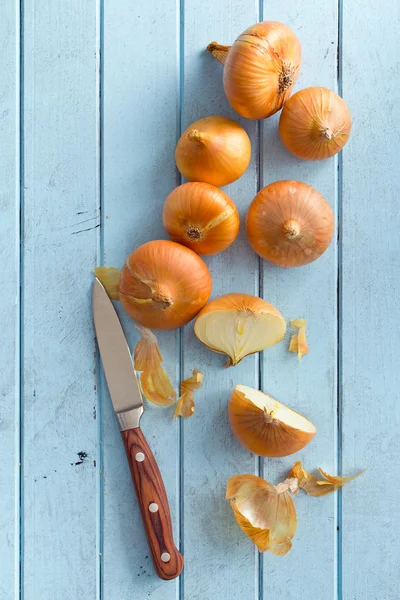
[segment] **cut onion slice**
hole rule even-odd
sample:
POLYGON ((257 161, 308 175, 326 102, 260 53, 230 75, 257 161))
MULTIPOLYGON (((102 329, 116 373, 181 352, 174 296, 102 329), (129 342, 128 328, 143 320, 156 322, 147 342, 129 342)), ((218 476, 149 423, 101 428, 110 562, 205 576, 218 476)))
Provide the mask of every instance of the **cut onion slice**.
POLYGON ((209 348, 214 351, 225 354, 230 358, 226 366, 233 366, 237 364, 246 356, 260 351, 272 346, 281 341, 285 334, 286 324, 282 316, 276 308, 261 298, 245 294, 233 293, 216 298, 204 307, 197 317, 194 328, 196 336, 209 348))
POLYGON ((305 447, 312 439, 316 432, 315 426, 307 419, 297 412, 282 404, 272 397, 253 388, 243 385, 236 385, 231 396, 228 407, 229 419, 233 433, 240 443, 248 450, 258 455, 270 457, 283 457, 294 453, 305 447))

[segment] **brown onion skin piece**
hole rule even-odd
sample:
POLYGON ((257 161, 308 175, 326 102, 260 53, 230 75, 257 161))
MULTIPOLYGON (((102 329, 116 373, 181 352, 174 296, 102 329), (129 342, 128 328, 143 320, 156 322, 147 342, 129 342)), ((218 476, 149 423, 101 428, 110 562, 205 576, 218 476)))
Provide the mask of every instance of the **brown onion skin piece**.
POLYGON ((264 412, 256 406, 241 392, 234 388, 228 406, 228 413, 231 429, 236 438, 244 448, 257 455, 272 458, 276 458, 288 456, 297 452, 306 446, 315 436, 316 431, 312 433, 299 430, 275 420, 270 423, 265 422, 264 412))
POLYGON ((317 260, 327 249, 332 239, 334 231, 334 217, 333 212, 329 204, 321 194, 311 186, 302 182, 290 180, 284 180, 275 182, 263 188, 255 197, 250 205, 246 219, 246 231, 248 240, 254 251, 262 258, 278 266, 286 268, 303 266, 317 260))
POLYGON ((284 107, 279 120, 279 133, 283 144, 288 151, 299 159, 315 161, 329 158, 340 152, 349 139, 352 125, 351 115, 346 103, 338 94, 324 87, 311 87, 299 91, 288 100, 284 107))
POLYGON ((127 259, 121 273, 119 289, 121 303, 129 316, 140 324, 151 329, 174 329, 182 326, 192 320, 208 301, 212 287, 212 280, 210 272, 202 259, 192 250, 174 242, 166 240, 155 240, 144 244, 135 250, 127 259))

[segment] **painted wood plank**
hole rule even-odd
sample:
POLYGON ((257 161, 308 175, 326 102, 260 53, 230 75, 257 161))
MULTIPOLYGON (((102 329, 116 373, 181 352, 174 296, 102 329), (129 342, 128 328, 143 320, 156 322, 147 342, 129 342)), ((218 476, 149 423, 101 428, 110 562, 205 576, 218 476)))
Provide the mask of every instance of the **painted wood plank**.
MULTIPOLYGON (((315 264, 295 269, 282 269, 263 262, 264 297, 278 308, 288 320, 301 317, 308 319, 308 336, 310 353, 299 363, 295 354, 289 353, 290 327, 283 343, 265 352, 263 363, 263 389, 310 418, 319 431, 310 445, 294 456, 279 460, 266 459, 264 466, 265 479, 277 484, 287 474, 295 460, 303 460, 304 466, 313 471, 318 465, 334 472, 336 468, 336 314, 336 277, 337 263, 336 246, 333 241, 327 252, 315 264)), ((298 516, 298 527, 291 552, 284 559, 266 553, 264 557, 264 598, 271 599, 283 594, 286 600, 308 596, 310 589, 318 590, 318 597, 328 600, 335 597, 336 573, 336 496, 315 499, 299 493, 295 499, 298 516)), ((314 0, 307 0, 300 5, 291 0, 284 4, 277 2, 264 2, 264 20, 279 20, 292 27, 302 43, 303 61, 301 72, 295 91, 313 85, 321 85, 336 90, 336 67, 338 24, 337 2, 333 0, 325 0, 323 10, 317 9, 314 0)), ((332 159, 318 163, 300 161, 289 154, 280 143, 277 127, 279 114, 265 121, 263 132, 262 186, 283 179, 299 180, 312 185, 324 195, 336 214, 336 160, 332 159)))
POLYGON ((367 472, 352 486, 342 491, 342 554, 343 596, 345 600, 397 599, 400 595, 399 573, 400 563, 397 510, 398 501, 396 487, 390 483, 391 475, 396 472, 400 454, 399 436, 400 416, 398 397, 400 371, 398 301, 400 290, 399 236, 400 220, 398 201, 400 193, 398 141, 400 133, 400 93, 393 74, 399 70, 398 35, 400 23, 400 5, 392 0, 380 5, 368 4, 368 19, 359 19, 360 11, 366 9, 362 3, 345 0, 343 16, 343 96, 348 103, 353 117, 353 134, 343 154, 342 243, 342 428, 343 434, 342 457, 343 473, 353 473, 367 466, 367 472))
MULTIPOLYGON (((104 157, 104 188, 103 195, 104 225, 104 264, 121 266, 129 253, 144 242, 166 237, 161 220, 162 206, 166 196, 176 185, 174 154, 177 131, 178 105, 178 46, 176 37, 179 14, 176 1, 164 2, 163 6, 143 0, 133 3, 126 0, 116 3, 106 1, 104 7, 104 131, 103 139, 104 157)), ((128 598, 159 600, 171 600, 177 597, 179 581, 163 582, 155 575, 119 430, 105 386, 103 405, 104 498, 103 594, 105 600, 128 598)), ((172 420, 173 408, 164 409, 147 403, 141 425, 160 467, 168 495, 174 527, 175 541, 179 543, 179 502, 178 493, 179 457, 178 422, 172 420)), ((178 384, 179 353, 177 332, 157 332, 166 368, 174 385, 178 384)), ((139 338, 133 322, 119 310, 131 349, 139 338)))
POLYGON ((2 560, 0 562, 0 600, 7 600, 13 598, 18 589, 19 513, 18 505, 19 499, 19 381, 18 365, 19 359, 19 15, 12 3, 2 3, 0 7, 0 51, 2 58, 2 91, 0 97, 0 136, 2 148, 0 166, 0 254, 2 261, 2 292, 0 296, 0 312, 2 324, 2 342, 0 346, 1 379, 0 384, 0 455, 2 459, 0 465, 0 543, 2 560))
MULTIPOLYGON (((185 326, 183 372, 184 377, 190 376, 193 367, 205 372, 204 386, 197 395, 196 414, 184 423, 184 549, 186 564, 184 575, 184 597, 193 600, 217 597, 223 599, 238 600, 258 598, 258 560, 254 545, 248 543, 235 521, 229 504, 224 499, 227 479, 232 475, 257 472, 257 460, 240 446, 231 433, 227 416, 227 404, 234 385, 238 383, 258 386, 257 357, 248 357, 236 367, 224 369, 225 357, 214 353, 202 346, 194 337, 192 324, 185 326)), ((217 3, 207 0, 200 3, 190 0, 186 0, 184 26, 184 90, 183 128, 201 117, 218 114, 238 118, 230 108, 224 94, 222 84, 222 66, 204 51, 208 43, 215 40, 228 45, 248 26, 257 21, 257 6, 253 1, 221 0, 217 3)), ((242 228, 239 238, 231 248, 219 255, 205 259, 213 276, 213 298, 228 292, 258 293, 257 259, 246 243, 243 229, 246 209, 256 190, 257 174, 256 170, 257 126, 253 121, 242 122, 251 137, 253 148, 253 160, 245 176, 225 189, 238 206, 242 222, 242 228)))
POLYGON ((99 216, 98 157, 98 38, 95 1, 41 2, 27 0, 24 4, 24 185, 25 193, 24 290, 24 600, 69 600, 73 598, 96 599, 96 470, 97 442, 94 333, 92 325, 91 300, 92 271, 97 262, 99 216))

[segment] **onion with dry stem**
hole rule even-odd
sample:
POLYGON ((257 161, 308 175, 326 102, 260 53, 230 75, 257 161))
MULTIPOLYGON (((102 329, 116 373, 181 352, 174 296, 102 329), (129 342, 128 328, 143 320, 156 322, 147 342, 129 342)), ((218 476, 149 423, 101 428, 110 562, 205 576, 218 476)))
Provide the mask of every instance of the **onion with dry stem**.
POLYGON ((215 254, 224 250, 231 245, 238 235, 240 222, 239 215, 235 205, 228 195, 218 188, 210 184, 202 182, 189 182, 176 187, 168 196, 163 207, 163 224, 171 239, 188 247, 199 254, 206 255, 215 254))
POLYGON ((265 393, 244 385, 236 385, 232 393, 228 407, 229 420, 233 433, 238 440, 247 450, 261 456, 274 457, 285 457, 302 449, 312 440, 316 433, 316 428, 309 420, 265 393))
POLYGON ((111 267, 103 267, 95 271, 111 297, 115 299, 118 297, 129 316, 142 325, 156 329, 172 329, 180 327, 192 320, 206 303, 211 293, 212 282, 210 272, 202 259, 190 249, 171 241, 157 240, 144 244, 138 248, 128 257, 119 277, 118 290, 115 283, 118 279, 117 270, 111 267))
POLYGON ((190 181, 205 182, 217 186, 224 186, 238 179, 246 170, 249 164, 251 155, 251 145, 249 137, 243 127, 231 119, 220 116, 209 116, 195 122, 186 129, 179 139, 176 149, 175 157, 177 166, 182 175, 190 181))
POLYGON ((263 299, 245 294, 233 293, 216 298, 204 307, 196 319, 194 329, 196 336, 209 348, 214 351, 225 354, 230 358, 226 366, 233 366, 237 364, 246 356, 263 350, 281 341, 285 333, 286 327, 285 321, 277 309, 263 299))
POLYGON ((309 160, 319 160, 328 158, 339 152, 347 142, 351 131, 352 122, 349 110, 343 99, 334 92, 324 87, 311 87, 299 91, 291 97, 285 105, 281 114, 279 124, 279 132, 282 141, 287 150, 300 159, 309 160))
POLYGON ((334 215, 326 199, 314 188, 304 183, 290 180, 275 182, 265 187, 255 196, 248 210, 246 222, 246 231, 249 242, 256 253, 264 259, 281 267, 298 267, 314 261, 322 255, 330 244, 334 230, 334 215))
POLYGON ((233 476, 227 481, 226 498, 230 500, 235 519, 243 531, 256 545, 260 552, 269 551, 274 554, 281 556, 285 555, 293 545, 291 541, 295 534, 297 526, 296 510, 289 491, 290 484, 273 487, 269 482, 254 475, 243 475, 233 476))
POLYGON ((206 49, 224 65, 223 82, 225 93, 230 104, 241 116, 251 119, 265 119, 280 110, 290 95, 294 84, 298 76, 301 63, 301 45, 295 33, 287 26, 278 22, 267 21, 256 24, 250 27, 239 36, 232 46, 224 46, 212 41, 206 49))

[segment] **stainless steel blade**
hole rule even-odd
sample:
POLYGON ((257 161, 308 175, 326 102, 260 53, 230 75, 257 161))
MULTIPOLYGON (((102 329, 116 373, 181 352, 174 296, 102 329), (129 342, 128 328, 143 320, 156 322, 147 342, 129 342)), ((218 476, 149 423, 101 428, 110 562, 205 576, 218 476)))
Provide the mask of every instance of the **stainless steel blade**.
POLYGON ((139 426, 140 417, 143 411, 143 401, 133 364, 132 358, 119 318, 105 289, 96 277, 93 287, 93 312, 96 335, 106 379, 114 409, 117 415, 122 430, 128 429, 139 426))

